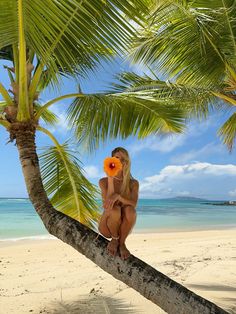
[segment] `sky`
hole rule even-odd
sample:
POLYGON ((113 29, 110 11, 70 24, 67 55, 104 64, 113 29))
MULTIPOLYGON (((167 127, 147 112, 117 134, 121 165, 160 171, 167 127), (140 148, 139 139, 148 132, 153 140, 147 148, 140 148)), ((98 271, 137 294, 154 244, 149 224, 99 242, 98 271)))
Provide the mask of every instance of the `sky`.
MULTIPOLYGON (((110 140, 103 144, 92 154, 85 153, 78 144, 79 157, 83 164, 86 176, 92 183, 98 184, 99 178, 105 176, 103 169, 103 161, 105 157, 110 156, 111 151, 118 146, 122 146, 129 151, 131 159, 131 170, 133 177, 139 181, 140 187, 140 198, 153 198, 157 199, 181 196, 190 196, 214 200, 236 200, 236 152, 229 153, 217 135, 217 130, 228 117, 228 113, 222 112, 213 112, 207 120, 201 121, 190 121, 184 134, 163 137, 159 136, 150 136, 145 139, 139 140, 134 135, 124 140, 120 139, 110 140)), ((28 197, 18 157, 18 153, 14 143, 8 143, 8 133, 0 125, 0 197, 28 197)), ((88 78, 79 80, 83 93, 91 93, 106 90, 113 79, 115 73, 130 69, 140 74, 144 70, 139 66, 132 66, 117 59, 113 64, 105 65, 99 68, 95 74, 91 73, 88 78)), ((48 128, 61 143, 67 140, 70 136, 66 120, 66 111, 72 100, 64 100, 50 107, 58 116, 60 120, 59 124, 54 128, 48 128)), ((53 98, 61 95, 78 91, 77 82, 63 78, 61 91, 46 90, 40 97, 40 102, 44 103, 53 98)), ((37 148, 52 144, 48 138, 43 133, 37 133, 36 140, 37 148)), ((8 63, 0 61, 1 80, 6 88, 10 88, 3 65, 8 63)))

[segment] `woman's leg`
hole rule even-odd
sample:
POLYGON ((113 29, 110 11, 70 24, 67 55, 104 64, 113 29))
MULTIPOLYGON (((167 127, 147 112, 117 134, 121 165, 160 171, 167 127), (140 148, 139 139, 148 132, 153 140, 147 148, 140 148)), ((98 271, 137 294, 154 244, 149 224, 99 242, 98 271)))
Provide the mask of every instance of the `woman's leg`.
POLYGON ((129 251, 126 247, 125 242, 127 237, 132 230, 133 226, 134 227, 136 220, 136 212, 135 208, 129 205, 125 206, 124 205, 121 209, 122 213, 122 220, 120 228, 120 233, 119 246, 120 254, 122 259, 126 259, 130 256, 130 252, 129 251))
POLYGON ((111 238, 111 234, 110 231, 107 226, 107 221, 108 215, 106 211, 104 211, 99 222, 98 227, 99 232, 106 238, 111 238))
POLYGON ((114 256, 117 252, 118 247, 119 243, 119 232, 121 221, 121 207, 117 205, 114 205, 112 209, 109 212, 105 211, 102 216, 98 228, 100 233, 104 236, 108 238, 112 238, 107 247, 109 253, 114 256))

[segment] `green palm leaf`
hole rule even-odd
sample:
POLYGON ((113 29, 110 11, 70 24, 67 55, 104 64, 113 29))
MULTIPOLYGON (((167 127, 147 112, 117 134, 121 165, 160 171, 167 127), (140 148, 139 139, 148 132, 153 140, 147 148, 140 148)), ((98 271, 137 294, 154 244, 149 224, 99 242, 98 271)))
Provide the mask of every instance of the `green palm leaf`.
POLYGON ((230 118, 226 121, 220 129, 219 128, 218 134, 221 138, 224 144, 228 147, 229 151, 233 151, 232 150, 234 146, 236 134, 236 113, 233 113, 230 118))
POLYGON ((113 89, 105 94, 97 94, 83 95, 83 97, 75 99, 68 109, 67 113, 69 125, 73 127, 76 138, 82 140, 85 148, 92 152, 99 144, 107 139, 112 139, 117 137, 126 138, 131 135, 136 135, 141 139, 151 134, 164 133, 182 132, 187 118, 196 117, 200 119, 206 118, 209 112, 214 108, 218 109, 222 107, 220 101, 211 90, 166 82, 151 77, 146 74, 143 76, 128 72, 123 74, 118 77, 119 81, 113 84, 113 89))
POLYGON ((112 139, 117 137, 126 138, 131 135, 137 135, 140 139, 151 134, 174 132, 180 132, 183 130, 185 121, 183 111, 171 104, 151 100, 126 94, 108 95, 96 94, 98 95, 88 95, 80 99, 76 99, 68 109, 68 113, 69 125, 73 125, 76 137, 82 140, 85 148, 91 151, 98 147, 99 143, 109 138, 112 139))
POLYGON ((118 75, 119 83, 113 83, 113 88, 115 92, 122 93, 128 92, 131 95, 138 95, 143 97, 150 98, 155 101, 171 104, 171 103, 185 111, 189 118, 191 117, 206 118, 210 110, 214 108, 220 109, 220 100, 215 95, 216 90, 212 90, 201 87, 194 87, 184 84, 172 83, 168 81, 163 81, 157 78, 153 72, 154 78, 146 74, 140 76, 135 73, 129 72, 118 75))
MULTIPOLYGON (((166 95, 167 99, 177 100, 175 96, 183 97, 183 104, 190 116, 194 113, 206 116, 212 109, 225 109, 227 104, 230 109, 236 105, 235 97, 236 83, 236 25, 235 21, 236 7, 234 0, 206 0, 185 1, 177 0, 173 1, 159 0, 155 5, 145 25, 140 31, 131 48, 131 57, 134 62, 142 62, 151 67, 153 72, 157 71, 176 83, 171 85, 172 92, 158 83, 155 88, 155 81, 146 82, 142 88, 158 89, 158 98, 166 95), (188 91, 193 102, 185 102, 188 91)), ((233 147, 235 136, 235 118, 234 113, 223 126, 218 133, 231 151, 233 147)), ((140 80, 138 84, 131 82, 136 90, 141 82, 140 80)))
POLYGON ((5 60, 13 61, 13 55, 12 46, 7 46, 1 49, 0 50, 0 59, 5 60))
POLYGON ((141 61, 152 66, 156 70, 161 71, 170 78, 174 78, 178 83, 182 83, 194 86, 215 87, 223 84, 228 72, 234 71, 235 57, 235 26, 230 22, 234 20, 236 12, 232 1, 223 0, 225 7, 220 0, 214 1, 158 1, 156 8, 147 21, 146 27, 142 30, 132 49, 131 54, 132 59, 136 62, 141 61))
POLYGON ((58 210, 90 227, 94 228, 99 216, 98 205, 95 198, 97 195, 97 188, 89 182, 85 177, 81 169, 81 163, 75 155, 75 152, 69 149, 68 141, 62 145, 55 147, 56 146, 47 147, 41 155, 40 153, 40 160, 43 180, 45 189, 47 193, 51 198, 51 202, 55 207, 58 210))
MULTIPOLYGON (((146 1, 137 0, 133 1, 106 1, 102 0, 86 1, 74 0, 70 1, 64 0, 46 0, 42 1, 34 0, 23 0, 24 24, 24 32, 27 48, 37 56, 38 61, 45 65, 50 72, 54 74, 54 79, 59 68, 68 74, 73 75, 79 72, 81 73, 91 69, 103 59, 111 58, 115 51, 122 53, 127 46, 134 29, 129 22, 129 18, 133 19, 138 24, 147 10, 146 1)), ((13 0, 1 0, 0 25, 0 50, 3 55, 7 47, 18 43, 18 16, 17 1, 13 0)))
POLYGON ((4 101, 0 101, 0 108, 3 109, 6 105, 7 107, 7 103, 4 101))
MULTIPOLYGON (((52 126, 58 124, 59 120, 57 116, 57 115, 47 108, 42 112, 42 113, 40 117, 47 125, 51 125, 52 126)), ((42 105, 38 104, 40 103, 34 102, 34 108, 36 114, 42 106, 42 105)))

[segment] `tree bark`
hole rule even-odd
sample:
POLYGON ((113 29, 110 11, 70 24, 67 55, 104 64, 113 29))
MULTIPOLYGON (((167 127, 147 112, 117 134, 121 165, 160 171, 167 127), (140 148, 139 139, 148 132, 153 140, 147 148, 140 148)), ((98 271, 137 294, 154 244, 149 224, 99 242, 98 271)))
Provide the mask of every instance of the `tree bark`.
POLYGON ((118 256, 114 258, 106 253, 107 240, 100 236, 97 239, 97 233, 91 230, 77 221, 54 209, 49 200, 44 189, 42 182, 35 142, 35 126, 29 123, 13 123, 10 131, 12 140, 15 137, 17 146, 29 197, 35 209, 39 215, 49 233, 71 246, 84 255, 105 271, 134 289, 168 313, 172 314, 222 314, 227 312, 211 302, 194 293, 155 269, 133 255, 126 261, 121 260, 118 256))

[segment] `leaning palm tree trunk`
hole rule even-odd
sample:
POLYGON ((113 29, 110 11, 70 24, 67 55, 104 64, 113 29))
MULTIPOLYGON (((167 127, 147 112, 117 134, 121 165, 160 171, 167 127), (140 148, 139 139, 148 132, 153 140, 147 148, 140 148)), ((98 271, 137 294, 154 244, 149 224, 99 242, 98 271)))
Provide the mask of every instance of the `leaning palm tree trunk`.
POLYGON ((29 196, 32 203, 49 233, 55 236, 73 247, 115 278, 125 283, 156 304, 168 313, 194 314, 195 313, 204 314, 211 313, 228 313, 211 302, 197 295, 158 271, 144 262, 133 256, 130 257, 128 261, 123 261, 119 258, 113 258, 105 253, 107 241, 101 237, 97 237, 96 233, 75 220, 54 209, 49 200, 43 187, 36 150, 35 139, 35 127, 32 123, 22 122, 12 123, 10 130, 11 139, 16 139, 16 143, 29 196))

